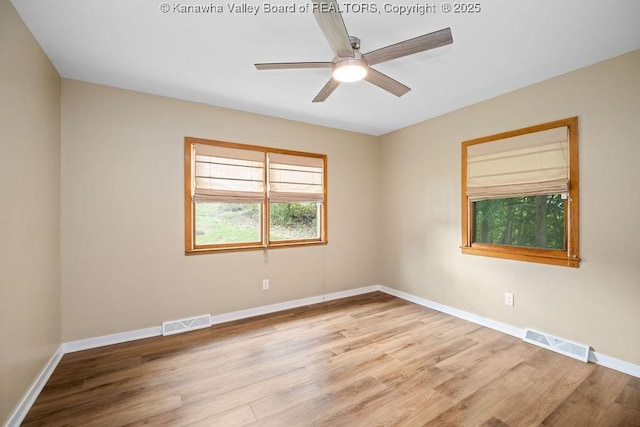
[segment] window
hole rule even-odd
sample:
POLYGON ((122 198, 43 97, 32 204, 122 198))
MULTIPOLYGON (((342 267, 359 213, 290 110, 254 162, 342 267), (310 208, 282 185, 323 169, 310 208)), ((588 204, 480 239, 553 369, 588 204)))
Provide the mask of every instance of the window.
POLYGON ((462 142, 462 253, 574 267, 579 267, 578 162, 578 117, 462 142))
POLYGON ((185 249, 187 254, 229 250, 256 249, 302 245, 327 244, 326 155, 306 153, 186 137, 185 142, 185 249))

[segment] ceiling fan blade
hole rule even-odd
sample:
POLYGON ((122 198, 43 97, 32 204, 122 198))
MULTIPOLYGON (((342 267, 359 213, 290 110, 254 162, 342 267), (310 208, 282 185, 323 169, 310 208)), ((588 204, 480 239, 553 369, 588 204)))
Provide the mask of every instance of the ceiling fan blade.
POLYGON ((440 30, 376 50, 370 52, 363 55, 369 65, 374 65, 405 56, 428 50, 453 43, 452 35, 450 28, 440 30))
POLYGON ((395 95, 400 97, 410 91, 411 89, 403 84, 380 72, 369 67, 365 80, 395 95))
POLYGON ((343 57, 354 57, 355 55, 349 37, 347 30, 339 10, 336 0, 313 0, 314 6, 314 15, 329 44, 336 56, 343 57))
POLYGON ((292 62, 290 63, 262 63, 254 64, 257 69, 260 70, 288 69, 294 69, 327 68, 332 68, 332 62, 292 62))
POLYGON ((326 100, 337 87, 339 86, 340 82, 332 78, 325 85, 313 100, 314 103, 318 102, 322 102, 326 100))

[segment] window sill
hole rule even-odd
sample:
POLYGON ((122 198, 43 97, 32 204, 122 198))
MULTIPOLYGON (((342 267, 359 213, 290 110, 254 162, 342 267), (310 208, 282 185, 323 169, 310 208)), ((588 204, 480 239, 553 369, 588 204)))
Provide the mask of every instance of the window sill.
POLYGON ((479 245, 475 244, 472 246, 465 246, 461 247, 462 254, 466 254, 491 257, 505 259, 540 263, 545 264, 577 268, 579 267, 580 259, 581 258, 570 256, 565 252, 561 251, 530 248, 510 247, 502 247, 490 245, 479 245))
POLYGON ((208 254, 226 252, 254 251, 259 250, 265 250, 281 248, 302 247, 322 245, 327 245, 328 241, 311 240, 309 241, 287 241, 272 243, 267 247, 260 245, 243 245, 239 246, 235 245, 231 245, 212 247, 199 247, 185 250, 185 255, 189 256, 194 255, 208 254))

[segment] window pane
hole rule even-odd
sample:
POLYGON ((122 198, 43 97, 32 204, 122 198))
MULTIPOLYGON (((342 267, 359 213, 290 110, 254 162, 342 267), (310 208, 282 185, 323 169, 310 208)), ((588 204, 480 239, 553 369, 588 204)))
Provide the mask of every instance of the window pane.
POLYGON ((320 203, 314 202, 301 202, 297 203, 270 203, 270 241, 286 240, 315 239, 320 237, 318 222, 320 203))
POLYGON ((488 200, 479 201, 474 203, 474 242, 480 243, 564 250, 565 246, 565 204, 560 194, 488 200))
POLYGON ((227 203, 197 202, 195 218, 195 237, 196 245, 203 245, 235 243, 260 242, 260 203, 227 203))

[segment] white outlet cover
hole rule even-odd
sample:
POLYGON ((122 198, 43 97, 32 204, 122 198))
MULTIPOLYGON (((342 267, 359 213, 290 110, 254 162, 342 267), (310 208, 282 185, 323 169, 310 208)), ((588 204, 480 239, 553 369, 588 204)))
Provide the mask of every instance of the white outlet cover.
POLYGON ((514 304, 514 294, 512 293, 505 292, 505 304, 508 305, 513 306, 514 304))

